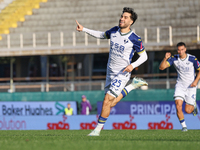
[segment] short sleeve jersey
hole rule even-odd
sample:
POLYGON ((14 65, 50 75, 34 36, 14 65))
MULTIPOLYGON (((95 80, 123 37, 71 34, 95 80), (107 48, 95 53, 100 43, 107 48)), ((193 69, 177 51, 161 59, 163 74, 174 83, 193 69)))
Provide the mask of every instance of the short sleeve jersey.
POLYGON ((200 70, 200 66, 199 62, 195 56, 188 54, 187 53, 187 57, 185 59, 181 59, 180 60, 179 55, 175 55, 169 58, 167 61, 171 67, 172 63, 173 64, 175 68, 176 69, 178 74, 177 81, 177 85, 181 86, 186 88, 189 87, 194 80, 195 78, 195 69, 198 70, 200 70))
POLYGON ((142 41, 140 37, 131 31, 125 34, 123 34, 120 32, 120 28, 117 26, 116 26, 105 32, 105 37, 108 39, 110 39, 110 49, 108 62, 107 67, 107 72, 110 72, 115 74, 117 73, 126 67, 130 64, 133 56, 136 51, 139 54, 145 51, 145 49, 142 43, 142 41))

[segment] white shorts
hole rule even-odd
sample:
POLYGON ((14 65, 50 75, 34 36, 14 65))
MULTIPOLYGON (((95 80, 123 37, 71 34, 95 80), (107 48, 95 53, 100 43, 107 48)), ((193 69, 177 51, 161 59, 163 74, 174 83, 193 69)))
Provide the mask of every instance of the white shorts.
POLYGON ((194 106, 196 101, 196 87, 192 87, 186 88, 176 86, 175 89, 174 96, 174 100, 182 100, 186 102, 187 104, 192 105, 194 106))
POLYGON ((130 79, 131 73, 127 72, 121 72, 116 75, 112 75, 112 74, 108 76, 107 74, 106 79, 105 90, 105 94, 107 93, 115 97, 118 97, 122 90, 123 90, 127 83, 130 79))

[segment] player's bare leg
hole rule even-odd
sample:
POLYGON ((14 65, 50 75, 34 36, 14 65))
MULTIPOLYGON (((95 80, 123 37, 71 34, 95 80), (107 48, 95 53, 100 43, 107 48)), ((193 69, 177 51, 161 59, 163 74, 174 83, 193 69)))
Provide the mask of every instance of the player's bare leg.
POLYGON ((148 83, 144 80, 140 78, 137 78, 135 77, 132 82, 132 83, 125 87, 122 91, 119 96, 115 98, 115 97, 107 93, 104 99, 103 105, 102 108, 101 115, 99 116, 98 123, 97 127, 87 136, 99 136, 100 132, 104 125, 106 121, 109 116, 110 112, 110 108, 113 107, 124 97, 132 90, 139 87, 144 85, 148 85, 148 83))
POLYGON ((177 111, 177 115, 179 119, 179 120, 184 118, 184 116, 182 110, 183 101, 181 100, 175 100, 176 107, 177 111))
POLYGON ((110 105, 111 108, 115 106, 123 97, 123 95, 121 93, 118 97, 113 100, 111 106, 110 105))
POLYGON ((193 112, 194 108, 194 106, 192 105, 186 104, 185 107, 185 112, 189 114, 193 112))
MULTIPOLYGON (((109 118, 108 117, 110 113, 110 109, 112 105, 112 103, 113 103, 115 99, 118 99, 119 96, 116 98, 110 95, 108 94, 106 94, 104 99, 101 113, 101 116, 105 118, 109 118)), ((121 98, 122 100, 122 95, 121 98)))
POLYGON ((101 114, 99 117, 98 122, 98 124, 94 130, 89 134, 87 135, 90 136, 99 136, 100 134, 100 132, 104 125, 108 117, 109 117, 111 105, 116 98, 112 96, 107 93, 104 98, 102 109, 101 114))
POLYGON ((179 99, 181 100, 178 99, 176 100, 175 101, 177 113, 177 117, 178 117, 180 122, 182 126, 182 131, 184 131, 182 132, 187 131, 187 127, 184 119, 184 115, 182 111, 183 100, 179 99))
POLYGON ((114 100, 111 106, 112 107, 113 107, 124 97, 131 91, 142 86, 147 86, 148 84, 144 79, 140 78, 134 77, 132 81, 132 83, 125 87, 120 95, 116 98, 114 100))

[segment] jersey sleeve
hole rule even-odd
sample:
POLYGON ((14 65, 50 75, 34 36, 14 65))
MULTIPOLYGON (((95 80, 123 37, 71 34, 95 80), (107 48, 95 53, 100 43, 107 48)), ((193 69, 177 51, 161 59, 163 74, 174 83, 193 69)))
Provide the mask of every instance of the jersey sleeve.
POLYGON ((111 29, 106 31, 104 34, 104 36, 108 39, 110 39, 111 33, 115 32, 120 28, 116 26, 112 28, 111 29))
POLYGON ((197 58, 195 58, 193 63, 196 70, 200 70, 200 63, 197 58))
POLYGON ((195 56, 189 56, 189 61, 193 63, 193 65, 196 70, 200 70, 200 64, 198 60, 195 56))
POLYGON ((167 61, 167 62, 169 65, 170 66, 171 66, 176 58, 173 56, 171 56, 167 61))
POLYGON ((145 51, 145 47, 143 45, 141 38, 137 38, 139 39, 135 39, 134 43, 133 48, 138 54, 140 54, 145 51))

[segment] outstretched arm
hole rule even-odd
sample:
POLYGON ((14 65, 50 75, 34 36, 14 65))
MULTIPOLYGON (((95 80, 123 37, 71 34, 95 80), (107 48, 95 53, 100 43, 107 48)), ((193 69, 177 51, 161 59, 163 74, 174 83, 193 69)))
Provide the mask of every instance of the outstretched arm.
POLYGON ((81 24, 80 25, 76 19, 77 26, 76 30, 79 31, 79 32, 83 30, 83 26, 81 24))
POLYGON ((142 52, 144 53, 139 54, 139 58, 134 62, 127 66, 123 71, 123 72, 127 71, 128 72, 132 72, 132 70, 140 65, 146 61, 148 57, 146 51, 142 52))
POLYGON ((81 31, 83 31, 92 36, 96 38, 105 39, 106 38, 104 34, 106 33, 99 31, 97 31, 85 28, 80 24, 79 24, 77 20, 76 19, 77 26, 76 30, 80 32, 81 31))
POLYGON ((171 57, 171 53, 168 52, 166 53, 164 58, 160 64, 159 69, 162 70, 166 69, 166 68, 170 67, 169 63, 166 61, 171 57))

